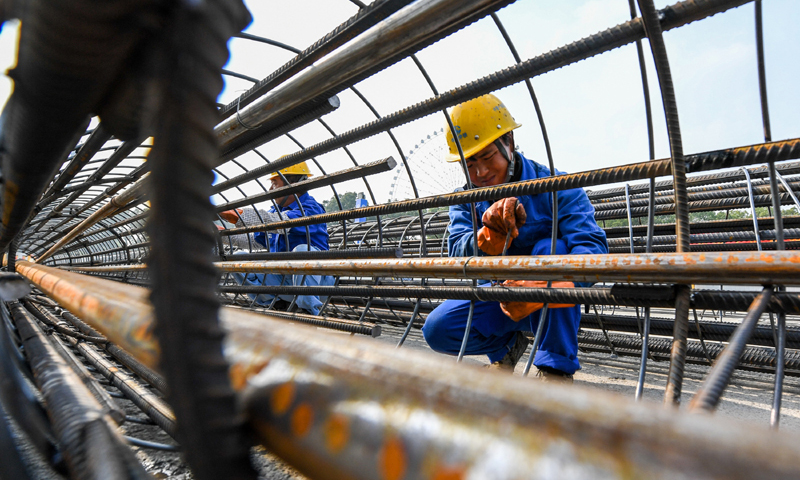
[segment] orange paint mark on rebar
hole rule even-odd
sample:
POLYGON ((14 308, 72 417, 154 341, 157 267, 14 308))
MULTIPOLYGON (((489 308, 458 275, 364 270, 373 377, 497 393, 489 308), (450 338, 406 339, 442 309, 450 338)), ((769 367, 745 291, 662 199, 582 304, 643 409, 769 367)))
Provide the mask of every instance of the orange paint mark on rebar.
POLYGON ((683 259, 686 265, 693 265, 697 263, 696 259, 695 261, 691 254, 685 254, 684 256, 683 254, 683 259))
POLYGON ((444 466, 440 465, 436 467, 430 480, 463 480, 466 476, 466 470, 462 467, 444 466))
POLYGON ((292 414, 290 424, 292 433, 296 436, 301 438, 307 435, 309 432, 313 423, 314 415, 313 409, 309 403, 302 403, 296 407, 292 414))
POLYGON ((270 400, 271 409, 275 415, 282 415, 287 412, 294 399, 296 389, 294 383, 290 382, 287 382, 275 388, 271 395, 270 400))
POLYGON ((345 447, 350 437, 350 428, 348 419, 344 415, 338 414, 332 414, 326 422, 324 426, 324 437, 326 447, 333 453, 338 453, 345 447))
POLYGON ((378 453, 378 463, 382 480, 399 480, 404 477, 407 466, 407 459, 404 445, 401 439, 391 435, 378 453))
POLYGON ((739 258, 733 255, 729 255, 727 262, 729 264, 738 263, 739 258))
MULTIPOLYGON (((239 391, 245 388, 248 379, 262 370, 269 362, 267 361, 261 361, 254 363, 237 363, 231 366, 229 373, 229 377, 234 390, 239 391)), ((291 398, 289 402, 291 404, 291 398)), ((288 409, 288 404, 286 408, 288 409)))

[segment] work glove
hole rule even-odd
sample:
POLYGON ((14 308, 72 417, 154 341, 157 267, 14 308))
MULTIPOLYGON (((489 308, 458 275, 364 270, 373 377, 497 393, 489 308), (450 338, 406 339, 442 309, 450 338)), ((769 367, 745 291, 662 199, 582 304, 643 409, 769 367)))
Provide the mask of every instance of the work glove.
POLYGON ((219 215, 222 219, 230 223, 235 224, 239 221, 239 217, 237 213, 240 215, 245 211, 242 209, 234 209, 236 210, 231 210, 220 212, 219 215))
POLYGON ((478 232, 478 246, 481 250, 490 255, 502 255, 506 241, 510 231, 510 240, 516 239, 519 234, 518 227, 524 225, 527 215, 522 204, 514 197, 499 200, 489 207, 482 217, 483 226, 478 232))
MULTIPOLYGON (((535 302, 501 302, 500 306, 503 313, 516 322, 543 308, 544 304, 535 302)), ((508 287, 516 287, 547 288, 547 281, 507 280, 501 285, 508 287)), ((552 282, 552 288, 574 288, 574 282, 552 282)), ((549 309, 560 308, 566 308, 573 307, 575 304, 557 304, 549 303, 549 309)))

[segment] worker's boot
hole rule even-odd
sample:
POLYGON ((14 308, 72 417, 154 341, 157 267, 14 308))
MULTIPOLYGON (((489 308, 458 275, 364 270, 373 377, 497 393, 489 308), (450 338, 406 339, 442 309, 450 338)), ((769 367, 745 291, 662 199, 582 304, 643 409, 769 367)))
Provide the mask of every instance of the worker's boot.
POLYGON ((513 373, 517 363, 523 355, 530 342, 521 332, 517 332, 516 335, 515 341, 510 350, 501 360, 494 362, 486 366, 491 370, 495 370, 504 371, 509 373, 513 373))
POLYGON ((571 384, 574 382, 573 375, 550 367, 543 366, 541 367, 537 367, 536 378, 545 383, 552 383, 571 384))

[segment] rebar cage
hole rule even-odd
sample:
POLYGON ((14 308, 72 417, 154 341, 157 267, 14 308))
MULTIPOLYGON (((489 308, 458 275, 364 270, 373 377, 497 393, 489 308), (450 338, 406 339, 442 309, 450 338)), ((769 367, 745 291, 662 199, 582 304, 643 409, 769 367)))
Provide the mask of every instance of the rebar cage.
MULTIPOLYGON (((546 460, 562 475, 747 477, 754 474, 793 477, 800 469, 791 436, 766 430, 742 439, 734 425, 631 401, 615 407, 616 399, 474 372, 448 357, 430 357, 324 333, 329 329, 370 336, 395 335, 398 348, 444 300, 519 301, 583 305, 579 349, 641 358, 636 400, 641 399, 648 358, 670 362, 664 403, 679 405, 685 363, 714 365, 687 411, 713 411, 736 368, 774 375, 773 428, 779 425, 784 375, 800 376, 799 267, 800 225, 800 121, 795 110, 798 94, 784 59, 798 57, 797 34, 786 27, 800 12, 792 1, 691 0, 655 6, 652 0, 552 6, 525 1, 455 0, 340 0, 310 12, 300 3, 246 2, 253 20, 244 31, 234 20, 208 37, 232 35, 211 131, 220 151, 202 164, 214 172, 213 185, 195 196, 210 199, 217 218, 184 218, 187 232, 214 233, 213 260, 220 283, 207 312, 223 305, 212 337, 223 342, 219 365, 230 374, 229 396, 245 407, 231 414, 238 432, 242 416, 267 447, 309 476, 324 478, 482 478, 492 460, 481 446, 501 438, 496 455, 519 460, 494 478, 540 478, 546 460), (608 240, 609 255, 448 257, 448 207, 523 195, 557 195, 584 187, 608 240), (524 126, 514 133, 518 148, 557 175, 482 188, 472 186, 462 164, 443 162, 451 106, 494 91, 524 126), (269 251, 252 234, 304 230, 321 225, 328 229, 329 251, 269 251), (277 199, 307 192, 324 205, 326 212, 282 219, 264 215, 277 199), (278 190, 270 189, 270 174, 305 161, 314 175, 278 190), (266 284, 266 274, 300 277, 330 274, 333 285, 266 284), (508 279, 542 280, 545 288, 512 288, 478 283, 508 279), (318 316, 294 308, 303 294, 325 299, 318 316), (553 288, 559 279, 587 283, 583 288, 553 288), (669 432, 671 440, 646 431, 655 427, 669 432), (260 284, 235 277, 259 273, 260 284), (235 224, 221 212, 238 212, 235 224)), ((147 268, 160 250, 148 221, 170 197, 161 190, 168 163, 149 157, 161 145, 175 143, 141 126, 157 114, 144 86, 159 83, 163 66, 137 74, 118 61, 104 78, 94 71, 113 57, 151 68, 143 58, 171 58, 152 45, 172 41, 168 33, 196 20, 190 15, 154 13, 151 1, 125 14, 159 34, 149 42, 126 30, 127 51, 96 53, 101 37, 84 38, 86 66, 74 59, 77 73, 36 56, 39 15, 33 1, 30 12, 3 6, 4 19, 21 18, 20 63, 12 72, 16 90, 4 114, 4 182, 2 246, 8 249, 7 266, 33 283, 34 293, 4 306, 3 369, 19 385, 6 387, 0 405, 12 418, 29 407, 9 403, 13 389, 41 390, 53 429, 21 423, 38 447, 64 449, 71 475, 84 475, 89 447, 69 436, 72 424, 85 425, 57 408, 31 353, 69 360, 73 348, 169 434, 177 431, 175 414, 136 379, 167 393, 176 373, 163 370, 171 345, 158 343, 153 310, 144 287, 172 288, 147 268), (28 90, 64 99, 44 108, 17 100, 28 90), (51 118, 36 130, 36 120, 68 111, 76 104, 74 117, 62 127, 51 118), (131 370, 131 375, 114 374, 106 353, 131 370), (22 168, 28 155, 44 167, 36 175, 22 168), (40 78, 64 81, 66 94, 40 78), (140 95, 124 96, 131 82, 140 95), (50 149, 36 143, 54 137, 50 149)), ((248 476, 247 467, 208 471, 190 455, 189 462, 199 476, 248 476)), ((108 443, 130 477, 135 461, 116 440, 108 443)), ((204 423, 195 409, 178 407, 178 421, 204 423)), ((117 412, 97 391, 95 412, 117 412)), ((199 2, 229 13, 238 1, 199 2)), ((553 250, 558 233, 558 201, 553 201, 553 250)), ((247 452, 239 431, 227 450, 247 452)), ((178 257, 185 235, 168 237, 178 257)), ((524 371, 527 376, 538 343, 538 331, 524 371)), ((77 6, 68 18, 93 17, 77 6)))

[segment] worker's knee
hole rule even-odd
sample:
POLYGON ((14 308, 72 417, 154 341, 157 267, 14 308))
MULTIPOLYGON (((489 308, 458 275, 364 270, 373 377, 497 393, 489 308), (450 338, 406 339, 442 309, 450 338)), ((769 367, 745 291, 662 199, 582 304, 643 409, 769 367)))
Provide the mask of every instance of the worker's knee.
POLYGON ((422 329, 423 336, 430 347, 435 351, 441 351, 446 350, 445 345, 447 342, 447 333, 446 316, 444 311, 441 307, 437 307, 427 317, 422 329))
MULTIPOLYGON (((299 244, 292 249, 292 252, 304 252, 309 251, 309 245, 307 244, 299 244)), ((317 250, 314 247, 313 250, 317 250)))
MULTIPOLYGON (((551 255, 551 238, 546 238, 538 241, 534 246, 531 252, 531 255, 551 255)), ((556 252, 554 253, 561 255, 568 254, 568 250, 567 246, 565 242, 559 239, 556 244, 556 252)))

